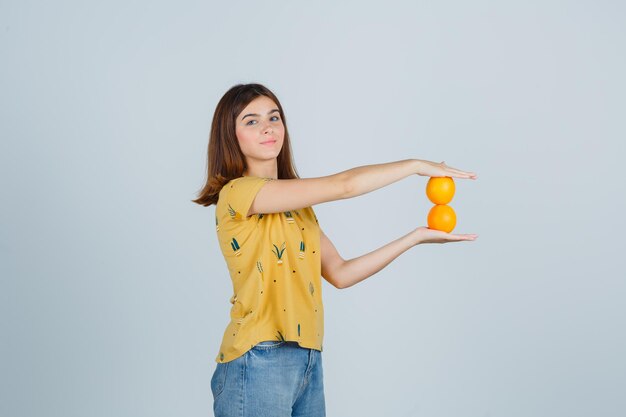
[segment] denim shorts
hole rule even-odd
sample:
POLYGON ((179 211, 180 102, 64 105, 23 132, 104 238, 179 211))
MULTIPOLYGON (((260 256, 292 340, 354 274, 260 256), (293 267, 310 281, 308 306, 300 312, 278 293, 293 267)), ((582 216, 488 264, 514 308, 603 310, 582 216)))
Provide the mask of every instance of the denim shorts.
POLYGON ((214 401, 213 408, 216 417, 325 417, 325 403, 321 351, 300 347, 297 342, 285 341, 265 341, 257 344, 243 355, 231 361, 217 364, 211 380, 211 389, 214 401))

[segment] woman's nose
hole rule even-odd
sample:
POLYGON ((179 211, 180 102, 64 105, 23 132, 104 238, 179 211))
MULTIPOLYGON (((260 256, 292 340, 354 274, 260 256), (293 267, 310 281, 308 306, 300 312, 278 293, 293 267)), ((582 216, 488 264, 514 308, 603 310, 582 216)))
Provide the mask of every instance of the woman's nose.
POLYGON ((268 123, 267 122, 263 128, 263 132, 265 133, 269 133, 273 132, 273 130, 271 124, 268 123))

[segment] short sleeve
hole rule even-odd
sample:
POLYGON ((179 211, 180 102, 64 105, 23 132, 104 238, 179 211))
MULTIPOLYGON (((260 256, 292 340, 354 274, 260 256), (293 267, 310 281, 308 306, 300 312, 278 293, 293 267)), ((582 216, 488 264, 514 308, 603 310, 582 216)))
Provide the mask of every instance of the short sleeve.
POLYGON ((319 226, 319 222, 316 214, 312 206, 310 207, 309 207, 311 214, 317 225, 319 226))
POLYGON ((231 182, 225 186, 228 187, 226 197, 227 210, 231 218, 236 219, 245 219, 245 218, 256 195, 263 185, 273 179, 269 178, 265 178, 249 176, 244 176, 231 181, 231 182))

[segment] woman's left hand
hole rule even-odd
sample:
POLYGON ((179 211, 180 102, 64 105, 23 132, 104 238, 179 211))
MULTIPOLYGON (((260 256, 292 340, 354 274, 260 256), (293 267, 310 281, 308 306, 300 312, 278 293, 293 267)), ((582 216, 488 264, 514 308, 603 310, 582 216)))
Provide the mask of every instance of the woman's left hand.
POLYGON ((478 234, 452 234, 422 226, 415 229, 412 233, 414 239, 415 245, 426 243, 436 243, 440 244, 443 243, 463 241, 473 241, 478 238, 478 234))
POLYGON ((434 177, 451 177, 469 179, 477 179, 476 173, 463 171, 446 165, 444 161, 437 163, 425 160, 420 160, 420 165, 418 170, 417 175, 423 176, 434 177))

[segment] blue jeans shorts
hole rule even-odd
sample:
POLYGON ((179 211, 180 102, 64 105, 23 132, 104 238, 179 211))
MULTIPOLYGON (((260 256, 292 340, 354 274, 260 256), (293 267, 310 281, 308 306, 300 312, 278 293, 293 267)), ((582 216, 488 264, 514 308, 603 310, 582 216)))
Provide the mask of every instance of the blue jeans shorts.
POLYGON ((217 363, 211 381, 211 389, 214 401, 213 406, 215 417, 325 417, 325 403, 323 383, 322 356, 320 351, 301 347, 296 342, 286 341, 265 341, 257 344, 243 355, 229 362, 217 363))

